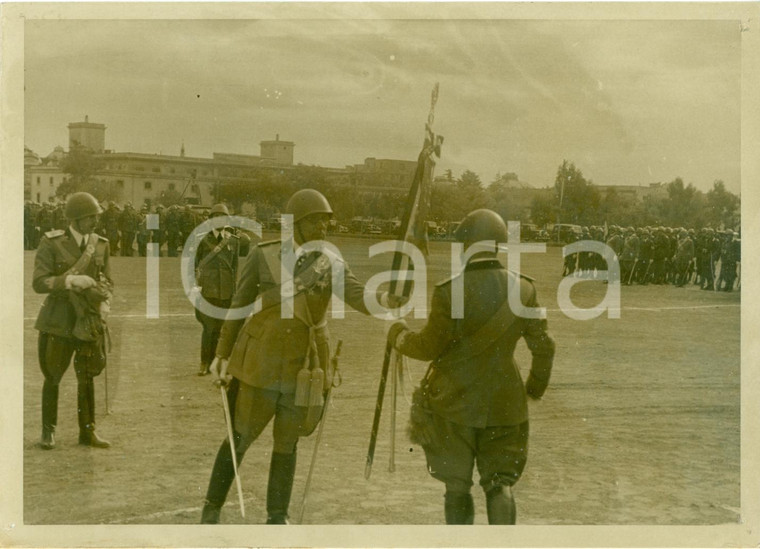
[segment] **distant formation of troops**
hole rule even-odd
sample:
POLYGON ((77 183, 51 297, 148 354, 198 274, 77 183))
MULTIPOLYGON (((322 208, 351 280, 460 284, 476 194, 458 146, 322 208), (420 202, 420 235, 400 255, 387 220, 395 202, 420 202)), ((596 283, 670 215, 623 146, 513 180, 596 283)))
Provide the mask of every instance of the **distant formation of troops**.
MULTIPOLYGON (((664 227, 620 227, 612 225, 605 234, 604 227, 583 227, 579 240, 593 240, 606 243, 618 256, 620 267, 620 280, 623 285, 671 284, 679 288, 691 282, 704 290, 729 291, 740 288, 741 241, 739 233, 729 229, 717 230, 712 228, 692 229, 664 227)), ((596 278, 600 271, 606 270, 606 263, 603 257, 593 252, 580 252, 567 255, 564 259, 563 276, 573 275, 577 277, 596 278)))
MULTIPOLYGON (((180 248, 194 228, 208 218, 208 213, 198 214, 188 205, 183 206, 173 205, 166 208, 160 203, 152 209, 145 205, 138 212, 129 201, 120 206, 114 202, 100 205, 102 210, 96 232, 110 241, 111 254, 130 257, 135 255, 135 243, 138 256, 143 257, 147 256, 147 243, 157 243, 160 250, 166 247, 166 254, 170 257, 178 256, 180 248), (149 228, 147 215, 152 213, 158 215, 158 228, 149 228)), ((24 207, 24 250, 36 250, 43 234, 52 230, 65 230, 68 226, 63 203, 57 204, 50 202, 41 204, 27 200, 24 207)))

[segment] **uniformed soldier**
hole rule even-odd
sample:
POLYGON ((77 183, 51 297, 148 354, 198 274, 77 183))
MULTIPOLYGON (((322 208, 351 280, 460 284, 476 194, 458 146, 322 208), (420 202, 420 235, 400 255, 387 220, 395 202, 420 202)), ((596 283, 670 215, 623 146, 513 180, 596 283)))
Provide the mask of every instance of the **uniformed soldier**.
POLYGON ((149 243, 151 231, 147 229, 147 215, 150 213, 147 205, 143 205, 138 215, 137 229, 136 238, 139 257, 146 257, 147 253, 147 243, 149 243))
POLYGON ((615 253, 618 259, 622 253, 624 245, 624 239, 620 233, 620 229, 614 225, 610 227, 608 241, 607 239, 606 245, 612 249, 615 253))
POLYGON ((158 229, 150 229, 151 235, 151 242, 158 244, 158 255, 161 256, 161 248, 167 239, 167 233, 165 224, 166 222, 166 217, 163 205, 159 204, 155 207, 156 214, 158 217, 158 229))
POLYGON ((113 247, 111 251, 115 254, 119 251, 119 244, 120 240, 119 229, 119 221, 120 213, 115 202, 111 201, 108 205, 108 207, 102 215, 102 222, 103 230, 110 243, 113 247))
MULTIPOLYGON (((495 250, 475 253, 458 277, 463 277, 464 317, 455 319, 452 313, 453 278, 438 284, 434 291, 428 323, 418 332, 410 331, 402 320, 389 328, 388 340, 400 353, 419 360, 432 360, 427 377, 433 436, 424 446, 429 474, 445 483, 444 511, 446 524, 474 524, 474 507, 471 493, 473 470, 476 463, 480 476, 480 484, 485 492, 489 524, 515 524, 516 508, 511 488, 520 478, 527 460, 528 436, 528 411, 526 395, 538 400, 545 392, 553 365, 554 341, 548 336, 546 320, 524 318, 511 308, 508 297, 509 291, 519 292, 521 302, 527 307, 537 307, 536 291, 531 279, 505 269, 500 263, 495 250), (524 338, 533 355, 531 372, 525 385, 513 356, 519 338, 524 338)), ((507 242, 507 230, 502 218, 492 210, 480 209, 467 214, 454 235, 467 249, 474 243, 487 240, 507 242)))
POLYGON ((673 259, 674 269, 674 278, 673 282, 676 287, 683 287, 687 280, 687 270, 694 256, 694 245, 686 229, 681 228, 679 232, 679 237, 676 252, 673 259))
POLYGON ((736 240, 738 236, 734 231, 728 229, 724 231, 724 237, 721 250, 720 263, 720 273, 718 282, 716 286, 716 291, 732 291, 737 275, 737 263, 739 256, 739 246, 736 240))
MULTIPOLYGON (((360 312, 369 314, 363 299, 364 287, 351 272, 347 265, 325 248, 307 253, 302 247, 307 242, 324 240, 333 211, 326 198, 316 190, 305 189, 295 193, 287 202, 286 211, 294 217, 294 236, 293 240, 265 242, 253 248, 243 266, 231 308, 245 307, 261 296, 263 309, 246 320, 227 319, 223 324, 211 370, 216 379, 226 379, 228 369, 231 376, 228 392, 233 420, 236 456, 239 464, 248 448, 274 417, 273 436, 274 440, 266 498, 267 524, 286 524, 296 462, 296 449, 299 437, 308 436, 316 427, 321 416, 321 407, 316 414, 307 414, 307 407, 296 405, 295 396, 299 371, 308 367, 312 373, 323 372, 325 390, 332 384, 332 372, 329 357, 326 311, 332 295, 331 262, 339 260, 344 270, 344 301, 360 312), (293 274, 293 284, 296 294, 292 301, 293 318, 282 318, 281 311, 282 257, 293 252, 297 258, 293 274)), ((201 519, 201 523, 216 523, 234 476, 230 442, 225 439, 218 451, 210 479, 201 519)))
POLYGON ((36 254, 32 285, 36 293, 48 293, 34 327, 39 331, 38 347, 40 366, 45 379, 42 392, 42 449, 52 449, 55 445, 54 433, 57 422, 58 386, 73 357, 78 389, 79 444, 105 449, 111 445, 95 433, 94 379, 105 366, 105 323, 112 286, 109 268, 109 244, 107 239, 93 232, 102 209, 93 196, 83 191, 72 194, 67 200, 65 212, 70 224, 66 230, 55 230, 47 232, 42 239, 36 254))
POLYGON ((639 260, 640 240, 633 228, 629 226, 625 231, 625 236, 622 253, 620 259, 622 282, 625 286, 632 282, 632 276, 634 268, 639 260))
MULTIPOLYGON (((228 309, 236 288, 239 257, 247 255, 250 239, 246 234, 237 234, 229 227, 224 227, 199 235, 200 240, 195 255, 196 282, 200 288, 200 295, 213 306, 228 309)), ((209 373, 209 367, 214 357, 223 320, 205 314, 196 308, 195 317, 203 326, 201 345, 201 357, 199 375, 203 376, 209 373)), ((225 204, 216 204, 210 211, 209 218, 230 216, 225 204)))
POLYGON ((118 225, 121 236, 121 256, 133 257, 133 245, 139 224, 139 217, 132 206, 131 202, 125 202, 124 209, 120 214, 118 220, 118 225))
POLYGON ((42 207, 38 212, 36 222, 39 230, 39 234, 42 235, 54 229, 53 210, 53 205, 49 202, 44 202, 42 207))
POLYGON ((169 206, 166 218, 167 244, 167 255, 170 257, 176 257, 178 252, 178 248, 181 242, 181 222, 179 209, 176 204, 169 206))

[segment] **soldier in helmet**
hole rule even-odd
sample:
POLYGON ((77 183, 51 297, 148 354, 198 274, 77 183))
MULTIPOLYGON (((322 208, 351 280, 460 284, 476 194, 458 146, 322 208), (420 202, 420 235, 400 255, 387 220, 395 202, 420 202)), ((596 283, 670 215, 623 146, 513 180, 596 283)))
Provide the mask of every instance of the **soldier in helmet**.
MULTIPOLYGON (((200 235, 195 255, 196 282, 200 288, 200 295, 213 306, 228 309, 235 291, 239 262, 238 257, 247 255, 250 241, 248 235, 235 233, 230 227, 220 227, 200 235)), ((209 367, 214 357, 223 320, 205 314, 196 307, 195 317, 203 326, 201 342, 201 357, 199 375, 203 376, 209 373, 209 367)), ((209 218, 228 217, 229 212, 225 204, 217 204, 210 209, 209 218)))
MULTIPOLYGON (((266 498, 267 524, 286 524, 296 464, 296 450, 299 437, 311 435, 322 414, 307 414, 307 408, 296 403, 297 377, 302 368, 311 368, 313 372, 324 371, 324 388, 329 387, 332 382, 326 321, 326 311, 333 292, 331 275, 334 263, 339 261, 344 271, 343 300, 356 310, 369 314, 363 299, 364 288, 344 262, 326 247, 308 251, 302 247, 310 241, 317 245, 324 240, 333 211, 327 199, 316 190, 304 189, 295 193, 288 201, 285 211, 293 217, 293 238, 283 241, 262 242, 252 249, 243 266, 230 308, 245 307, 261 296, 262 309, 247 321, 228 318, 223 325, 210 370, 216 380, 230 380, 228 386, 237 460, 241 460, 249 446, 273 419, 273 445, 266 498), (281 302, 282 269, 290 267, 280 258, 295 257, 296 261, 291 277, 296 294, 291 301, 293 318, 282 318, 281 302)), ((201 519, 201 523, 216 523, 234 476, 231 444, 225 439, 218 451, 212 472, 201 519)), ((387 294, 379 301, 385 305, 394 304, 387 294)))
POLYGON ((139 223, 139 217, 132 206, 131 202, 125 202, 124 209, 120 214, 118 220, 118 224, 121 236, 121 256, 133 257, 133 246, 139 223))
POLYGON ((167 250, 167 255, 170 257, 176 257, 178 252, 178 248, 181 242, 181 221, 179 207, 176 204, 169 207, 166 217, 167 250))
POLYGON ((688 279, 688 268, 691 263, 694 256, 694 245, 686 229, 681 228, 679 232, 676 252, 673 259, 674 271, 674 277, 673 282, 676 287, 683 287, 686 283, 688 279))
POLYGON ((640 240, 632 226, 625 229, 625 235, 622 253, 620 257, 622 284, 627 285, 631 283, 634 269, 638 262, 640 249, 640 240))
MULTIPOLYGON (((488 522, 492 524, 515 524, 516 508, 511 488, 520 478, 527 460, 528 436, 528 409, 526 396, 539 400, 547 388, 554 356, 554 343, 547 333, 546 320, 524 318, 513 309, 507 294, 514 291, 526 307, 537 307, 536 291, 531 278, 506 270, 497 258, 496 248, 484 246, 484 250, 473 254, 461 273, 436 285, 427 324, 418 332, 409 330, 404 321, 395 322, 388 331, 388 342, 403 354, 418 360, 432 361, 426 376, 432 420, 422 443, 430 474, 445 484, 444 515, 447 524, 474 524, 474 506, 471 491, 474 467, 477 463, 481 487, 485 491, 488 522), (513 356, 516 344, 524 337, 533 357, 530 374, 525 384, 513 356), (455 291, 463 291, 463 317, 452 310, 455 291), (460 290, 456 290, 454 280, 462 277, 460 290)), ((464 244, 465 251, 475 244, 484 241, 507 242, 507 229, 501 217, 491 210, 479 209, 468 214, 457 228, 455 239, 464 244)))
POLYGON ((93 196, 84 192, 76 192, 68 198, 64 211, 70 223, 67 229, 48 231, 42 239, 36 254, 32 285, 36 292, 48 294, 34 326, 39 332, 38 350, 41 369, 45 379, 42 394, 42 449, 54 449, 58 404, 58 386, 73 357, 77 381, 77 395, 80 444, 98 448, 107 448, 110 444, 95 433, 94 379, 105 366, 105 322, 112 285, 109 268, 109 241, 93 232, 102 209, 93 196))
POLYGON ((150 213, 148 205, 143 205, 137 217, 137 228, 136 239, 138 251, 138 255, 141 257, 146 257, 147 253, 147 244, 149 241, 151 232, 147 227, 147 215, 150 213))
POLYGON ((119 245, 120 240, 119 229, 119 222, 120 212, 115 202, 111 201, 108 204, 108 208, 103 212, 101 221, 104 233, 112 247, 111 252, 115 254, 120 250, 119 245))

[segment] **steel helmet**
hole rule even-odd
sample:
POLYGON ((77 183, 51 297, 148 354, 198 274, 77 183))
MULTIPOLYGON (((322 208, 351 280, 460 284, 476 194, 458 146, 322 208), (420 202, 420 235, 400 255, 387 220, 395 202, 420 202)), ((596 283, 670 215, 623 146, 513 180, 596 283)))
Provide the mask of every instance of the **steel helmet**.
POLYGON ((478 209, 469 213, 461 222, 457 228, 454 235, 456 240, 460 242, 477 242, 487 240, 493 240, 497 242, 507 242, 507 227, 500 215, 492 210, 486 209, 478 209))
POLYGON ((103 210, 95 198, 90 194, 86 192, 76 192, 68 197, 65 207, 65 217, 72 221, 80 219, 89 216, 101 214, 103 210))
POLYGON ((295 192, 288 201, 284 212, 292 215, 294 224, 298 222, 306 216, 316 213, 325 213, 332 216, 333 212, 329 203, 322 193, 313 189, 305 189, 295 192))
POLYGON ((216 215, 221 215, 230 216, 229 211, 226 205, 221 203, 213 206, 208 213, 209 217, 212 217, 216 215))

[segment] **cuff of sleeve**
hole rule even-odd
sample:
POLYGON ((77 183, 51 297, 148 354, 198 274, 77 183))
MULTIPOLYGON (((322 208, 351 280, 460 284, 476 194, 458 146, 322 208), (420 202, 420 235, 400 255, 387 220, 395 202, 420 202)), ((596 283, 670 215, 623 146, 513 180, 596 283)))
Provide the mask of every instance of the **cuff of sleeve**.
POLYGON ((529 396, 536 399, 540 399, 543 395, 546 389, 547 384, 534 376, 531 373, 526 383, 526 391, 529 396))
POLYGON ((73 275, 66 275, 64 282, 64 287, 67 291, 68 290, 72 289, 71 282, 73 275))

